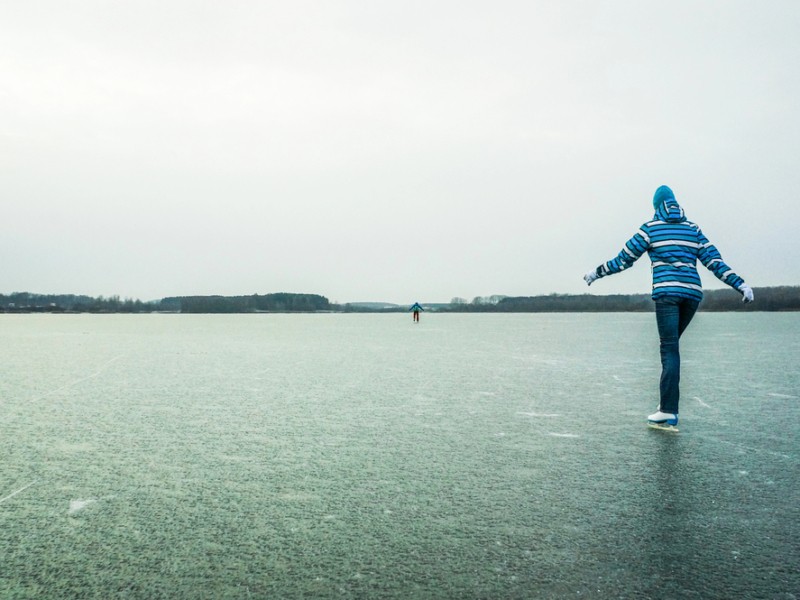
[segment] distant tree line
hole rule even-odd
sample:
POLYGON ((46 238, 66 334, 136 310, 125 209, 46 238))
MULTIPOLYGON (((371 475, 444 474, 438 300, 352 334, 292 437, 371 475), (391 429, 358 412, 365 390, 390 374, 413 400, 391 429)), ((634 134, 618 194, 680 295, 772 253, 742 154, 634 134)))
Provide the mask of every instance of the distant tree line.
POLYGON ((179 311, 183 313, 241 313, 264 312, 314 312, 331 310, 331 305, 328 299, 322 296, 314 294, 273 293, 264 295, 236 296, 196 296, 172 298, 165 298, 162 302, 169 306, 179 306, 179 311))
POLYGON ((723 289, 706 292, 701 308, 707 311, 796 311, 800 310, 800 286, 780 286, 778 287, 754 288, 755 302, 747 304, 742 303, 740 294, 730 289, 723 289))
MULTIPOLYGON (((6 295, 0 294, 0 312, 46 312, 133 313, 166 312, 197 313, 315 312, 403 312, 409 310, 407 306, 366 303, 340 305, 331 303, 324 296, 312 294, 275 293, 262 295, 236 296, 198 296, 170 297, 148 302, 115 296, 95 298, 83 295, 45 295, 23 292, 6 295)), ((491 296, 475 298, 471 303, 456 297, 448 304, 423 304, 427 310, 446 312, 643 312, 655 310, 649 294, 595 296, 588 294, 578 295, 553 294, 544 296, 522 297, 491 296)), ((730 289, 707 290, 700 308, 705 311, 800 311, 800 286, 761 287, 754 290, 756 301, 750 305, 742 303, 740 294, 730 289)))
POLYGON ((26 292, 20 292, 7 295, 0 294, 0 311, 5 312, 80 312, 103 313, 133 313, 152 312, 158 309, 159 302, 144 302, 134 299, 122 299, 118 296, 105 297, 101 296, 96 298, 84 295, 60 294, 50 295, 34 294, 26 292))
MULTIPOLYGON (((587 294, 575 295, 551 294, 551 295, 528 297, 502 297, 496 302, 487 302, 483 299, 477 298, 471 303, 455 297, 446 310, 453 312, 646 312, 655 310, 650 294, 620 295, 608 295, 600 296, 587 294)), ((751 304, 743 304, 741 294, 731 289, 705 290, 701 310, 710 311, 800 311, 800 287, 796 286, 754 288, 755 302, 751 304)))
POLYGON ((206 296, 170 297, 148 302, 131 299, 121 299, 117 296, 96 298, 80 295, 46 295, 23 292, 6 295, 0 294, 0 312, 40 312, 137 313, 162 312, 211 313, 286 312, 311 312, 332 310, 332 306, 326 297, 312 294, 275 293, 273 294, 229 297, 223 296, 206 296))
MULTIPOLYGON (((495 312, 642 312, 652 310, 652 302, 649 295, 642 294, 632 295, 608 295, 604 296, 582 295, 569 295, 553 294, 548 296, 528 297, 511 297, 503 299, 493 307, 495 312)), ((479 305, 475 308, 492 309, 491 305, 479 305)))

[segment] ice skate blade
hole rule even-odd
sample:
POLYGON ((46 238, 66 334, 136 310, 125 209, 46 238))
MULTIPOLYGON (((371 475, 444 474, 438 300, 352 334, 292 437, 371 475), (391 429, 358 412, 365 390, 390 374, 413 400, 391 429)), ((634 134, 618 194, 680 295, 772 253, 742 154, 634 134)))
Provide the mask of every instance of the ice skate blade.
POLYGON ((648 422, 648 428, 664 431, 675 433, 679 433, 679 430, 676 426, 665 423, 652 422, 648 422))

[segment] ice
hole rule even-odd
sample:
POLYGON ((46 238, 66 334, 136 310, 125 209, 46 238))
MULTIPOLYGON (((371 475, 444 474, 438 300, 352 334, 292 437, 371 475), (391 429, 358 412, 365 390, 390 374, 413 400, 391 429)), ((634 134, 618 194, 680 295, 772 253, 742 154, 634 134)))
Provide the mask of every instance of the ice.
POLYGON ((793 350, 800 333, 798 314, 708 314, 701 311, 681 340, 682 368, 681 434, 652 436, 645 419, 657 403, 659 363, 657 334, 653 314, 517 315, 451 315, 427 313, 422 327, 399 315, 0 315, 0 406, 2 413, 0 488, 0 598, 83 597, 193 597, 356 598, 425 598, 694 597, 786 597, 800 588, 797 505, 800 472, 800 379, 793 350), (672 526, 660 536, 652 536, 652 523, 667 515, 672 526), (731 331, 749 344, 719 343, 731 331), (732 550, 749 549, 733 562, 732 550))
POLYGON ((711 408, 711 406, 709 405, 704 401, 700 398, 695 396, 693 399, 704 408, 711 408))
POLYGON ((558 413, 548 413, 526 412, 518 412, 517 414, 530 417, 539 418, 552 418, 559 417, 562 415, 558 413))
POLYGON ((26 490, 37 482, 34 481, 12 492, 6 496, 0 499, 0 504, 16 496, 26 490))

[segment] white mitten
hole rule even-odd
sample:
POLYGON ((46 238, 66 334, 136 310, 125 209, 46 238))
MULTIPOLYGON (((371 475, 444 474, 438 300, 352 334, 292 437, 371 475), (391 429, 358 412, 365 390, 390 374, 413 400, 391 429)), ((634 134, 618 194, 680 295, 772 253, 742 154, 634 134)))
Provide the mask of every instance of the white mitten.
POLYGON ((754 302, 754 295, 752 289, 748 285, 743 283, 740 287, 738 291, 743 295, 742 301, 746 303, 754 302))

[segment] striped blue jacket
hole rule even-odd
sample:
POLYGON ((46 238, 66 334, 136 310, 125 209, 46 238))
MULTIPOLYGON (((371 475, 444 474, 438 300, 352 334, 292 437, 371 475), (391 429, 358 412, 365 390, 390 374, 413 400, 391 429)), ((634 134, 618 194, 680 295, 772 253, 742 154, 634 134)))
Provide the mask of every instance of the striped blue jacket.
POLYGON ((617 257, 597 267, 596 274, 600 277, 618 273, 632 266, 646 251, 651 261, 653 280, 652 299, 672 296, 687 298, 700 301, 703 296, 701 281, 696 266, 697 259, 720 280, 738 291, 744 281, 723 260, 718 250, 705 236, 696 224, 687 220, 682 209, 675 199, 670 198, 658 208, 653 219, 642 225, 638 232, 629 240, 617 257))

